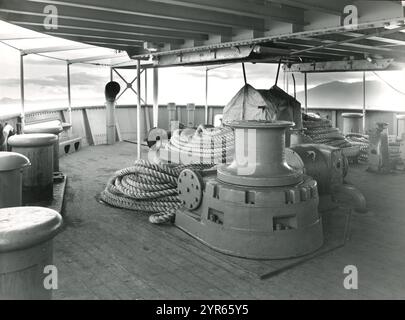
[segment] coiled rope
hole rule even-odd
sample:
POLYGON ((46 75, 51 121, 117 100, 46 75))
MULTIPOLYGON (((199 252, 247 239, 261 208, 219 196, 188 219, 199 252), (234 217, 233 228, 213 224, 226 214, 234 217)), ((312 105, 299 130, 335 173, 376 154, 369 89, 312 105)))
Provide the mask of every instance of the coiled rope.
POLYGON ((212 164, 225 163, 229 162, 233 159, 234 149, 234 135, 233 131, 230 127, 210 128, 200 125, 195 132, 192 130, 175 130, 172 135, 170 142, 166 145, 166 149, 170 152, 175 152, 186 155, 191 155, 194 163, 212 164))
POLYGON ((367 162, 368 158, 369 146, 369 139, 367 135, 350 133, 352 134, 347 135, 346 137, 351 144, 359 146, 360 150, 359 159, 360 161, 367 162))
POLYGON ((343 148, 347 148, 353 145, 345 137, 338 128, 334 128, 331 121, 327 119, 322 118, 313 116, 308 114, 303 114, 303 125, 306 129, 305 134, 307 135, 312 139, 314 143, 321 144, 326 144, 334 147, 343 148))
POLYGON ((116 171, 112 177, 108 180, 106 188, 101 194, 101 200, 112 206, 142 212, 154 213, 149 218, 149 222, 157 224, 173 222, 175 215, 175 211, 179 208, 181 204, 177 196, 177 179, 181 171, 187 168, 199 171, 213 167, 210 165, 198 164, 184 165, 154 164, 145 160, 136 160, 133 166, 116 171))

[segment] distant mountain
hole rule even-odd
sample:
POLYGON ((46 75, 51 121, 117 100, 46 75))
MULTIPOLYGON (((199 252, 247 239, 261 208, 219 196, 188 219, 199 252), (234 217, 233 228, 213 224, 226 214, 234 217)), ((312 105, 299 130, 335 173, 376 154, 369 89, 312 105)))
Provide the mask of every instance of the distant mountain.
MULTIPOLYGON (((308 90, 308 107, 323 107, 362 108, 363 104, 363 82, 348 82, 334 81, 328 83, 322 84, 308 90)), ((366 81, 366 107, 374 109, 390 109, 405 108, 405 96, 388 87, 387 85, 378 81, 366 81)), ((304 92, 297 92, 297 98, 303 105, 304 99, 304 92)))
POLYGON ((4 97, 0 99, 0 106, 6 104, 12 104, 19 103, 20 101, 20 99, 15 99, 7 97, 4 97))

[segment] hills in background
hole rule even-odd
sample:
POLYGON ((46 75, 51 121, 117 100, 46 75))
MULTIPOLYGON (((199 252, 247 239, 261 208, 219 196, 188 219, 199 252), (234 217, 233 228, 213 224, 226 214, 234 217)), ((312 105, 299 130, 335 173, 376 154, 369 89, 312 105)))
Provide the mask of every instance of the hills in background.
MULTIPOLYGON (((338 107, 343 108, 362 108, 363 104, 363 82, 351 82, 335 81, 319 85, 308 90, 308 107, 327 107, 334 108, 338 107)), ((385 84, 379 81, 366 81, 366 106, 370 109, 381 109, 386 110, 395 109, 393 110, 400 109, 405 110, 405 95, 402 94, 392 89, 385 84)), ((297 98, 303 105, 304 101, 304 92, 297 92, 297 98)))

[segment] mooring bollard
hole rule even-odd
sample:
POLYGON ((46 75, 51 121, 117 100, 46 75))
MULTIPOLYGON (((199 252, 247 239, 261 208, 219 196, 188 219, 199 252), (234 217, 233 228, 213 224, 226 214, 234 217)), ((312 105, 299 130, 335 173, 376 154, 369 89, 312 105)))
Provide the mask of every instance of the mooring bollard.
POLYGON ((22 202, 22 180, 23 168, 29 166, 30 162, 28 158, 18 153, 10 152, 0 152, 0 208, 13 207, 17 206, 21 206, 22 202))
POLYGON ((46 123, 43 123, 27 125, 24 128, 24 134, 43 133, 52 134, 56 135, 57 139, 55 143, 54 142, 53 156, 53 160, 54 172, 59 172, 59 134, 63 131, 63 127, 61 122, 60 120, 57 120, 46 123))
POLYGON ((53 239, 60 230, 62 223, 62 219, 59 213, 51 209, 39 207, 14 207, 8 208, 0 209, 0 299, 16 299, 20 300, 31 299, 52 299, 52 289, 57 289, 57 270, 53 263, 53 239))
POLYGON ((24 171, 23 176, 23 192, 22 199, 23 205, 31 203, 36 203, 43 200, 46 201, 52 200, 53 196, 53 150, 54 145, 57 140, 56 136, 52 134, 23 134, 10 137, 8 141, 11 146, 13 151, 24 155, 29 158, 31 162, 31 166, 24 171))

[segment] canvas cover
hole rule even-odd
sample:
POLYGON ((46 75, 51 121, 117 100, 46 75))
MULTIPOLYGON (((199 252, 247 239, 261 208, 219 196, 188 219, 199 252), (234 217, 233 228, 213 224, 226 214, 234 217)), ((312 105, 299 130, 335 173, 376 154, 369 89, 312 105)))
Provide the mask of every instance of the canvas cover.
POLYGON ((250 85, 246 84, 237 93, 225 107, 223 113, 223 123, 229 123, 236 120, 275 120, 277 111, 276 106, 261 93, 250 85))
POLYGON ((245 84, 225 107, 223 113, 223 123, 229 123, 236 120, 266 120, 270 121, 279 120, 293 121, 296 125, 295 128, 302 128, 301 109, 301 104, 294 98, 280 88, 275 86, 268 90, 257 90, 249 84, 245 84))
POLYGON ((275 105, 277 110, 277 120, 293 121, 295 124, 295 128, 300 129, 302 128, 302 121, 301 106, 300 102, 279 87, 275 85, 269 90, 257 90, 275 105))

